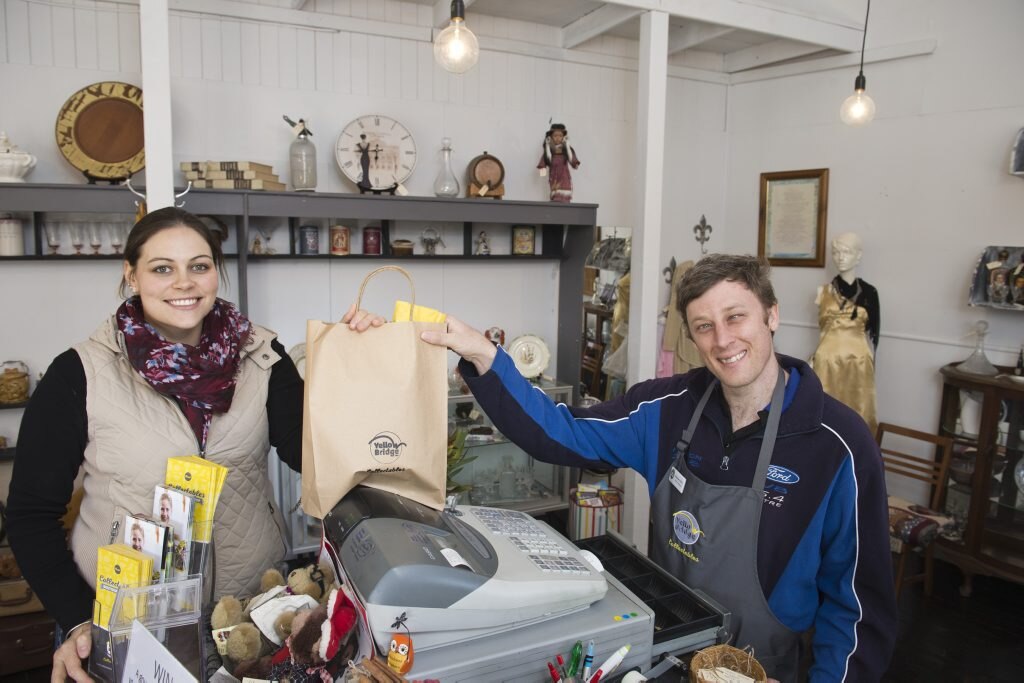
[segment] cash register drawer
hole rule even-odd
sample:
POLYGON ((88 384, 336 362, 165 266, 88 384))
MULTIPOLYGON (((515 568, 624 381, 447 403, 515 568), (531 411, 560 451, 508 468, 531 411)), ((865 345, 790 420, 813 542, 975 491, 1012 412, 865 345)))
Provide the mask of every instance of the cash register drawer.
POLYGON ((710 598, 691 589, 627 543, 617 533, 575 541, 576 545, 595 554, 603 565, 605 571, 620 581, 622 585, 653 610, 655 616, 654 637, 655 652, 678 652, 677 645, 693 641, 700 647, 715 643, 707 641, 707 634, 712 634, 712 640, 719 640, 728 625, 728 614, 723 607, 710 598), (696 642, 690 636, 697 636, 696 642))

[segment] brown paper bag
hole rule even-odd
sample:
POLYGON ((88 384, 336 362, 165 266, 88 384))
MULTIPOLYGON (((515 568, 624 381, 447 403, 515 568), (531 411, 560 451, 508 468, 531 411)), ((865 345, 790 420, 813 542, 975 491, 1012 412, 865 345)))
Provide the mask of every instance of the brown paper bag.
MULTIPOLYGON (((302 470, 302 507, 307 514, 322 519, 349 490, 360 484, 395 493, 436 509, 443 509, 445 496, 447 435, 447 370, 446 349, 423 342, 419 335, 426 330, 445 331, 445 323, 391 322, 361 334, 351 330, 345 324, 307 321, 302 470)), ((360 288, 358 303, 369 280, 383 270, 396 270, 412 282, 408 273, 399 267, 385 266, 368 274, 360 288)))

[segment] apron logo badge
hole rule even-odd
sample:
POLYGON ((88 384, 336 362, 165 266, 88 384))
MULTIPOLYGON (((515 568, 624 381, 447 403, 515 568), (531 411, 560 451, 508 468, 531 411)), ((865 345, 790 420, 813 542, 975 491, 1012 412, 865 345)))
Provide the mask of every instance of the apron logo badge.
POLYGON ((776 465, 770 465, 765 479, 783 484, 795 484, 801 480, 798 474, 787 468, 776 465))
POLYGON ((383 464, 388 465, 396 461, 402 454, 402 450, 407 444, 400 439, 396 434, 389 432, 381 432, 375 436, 368 442, 372 457, 377 461, 383 464))
POLYGON ((675 536, 682 543, 686 545, 692 545, 696 543, 700 536, 704 534, 699 525, 695 517, 689 511, 680 511, 673 514, 673 528, 675 536))

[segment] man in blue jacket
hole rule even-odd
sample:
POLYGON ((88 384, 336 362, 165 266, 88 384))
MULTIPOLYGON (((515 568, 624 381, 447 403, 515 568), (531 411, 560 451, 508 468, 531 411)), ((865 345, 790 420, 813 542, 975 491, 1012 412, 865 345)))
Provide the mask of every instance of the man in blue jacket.
POLYGON ((888 666, 896 634, 897 620, 891 567, 884 474, 879 451, 865 423, 854 411, 825 394, 807 363, 775 353, 772 336, 779 323, 778 306, 765 262, 748 256, 708 255, 689 270, 678 285, 678 307, 706 366, 681 375, 637 383, 622 396, 585 410, 555 403, 518 373, 511 358, 476 331, 450 317, 446 333, 423 333, 425 342, 447 346, 463 357, 459 369, 478 401, 500 431, 537 459, 570 466, 607 465, 634 468, 647 479, 652 498, 652 558, 687 584, 705 591, 732 612, 732 644, 751 647, 771 678, 786 682, 797 680, 802 634, 813 631, 811 681, 878 681, 888 666))

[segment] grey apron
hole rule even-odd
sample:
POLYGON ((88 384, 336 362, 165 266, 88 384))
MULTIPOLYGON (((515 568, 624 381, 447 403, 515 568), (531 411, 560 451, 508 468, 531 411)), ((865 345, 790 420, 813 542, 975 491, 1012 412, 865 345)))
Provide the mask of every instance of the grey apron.
POLYGON ((730 643, 741 648, 750 646, 769 676, 785 683, 797 680, 800 634, 782 625, 770 610, 760 584, 757 568, 757 545, 764 484, 777 434, 784 396, 785 376, 781 368, 770 405, 766 427, 751 487, 707 484, 687 468, 686 456, 701 415, 718 382, 714 380, 701 398, 687 428, 677 445, 674 464, 658 484, 652 500, 653 529, 652 559, 686 584, 705 592, 731 612, 730 643))

